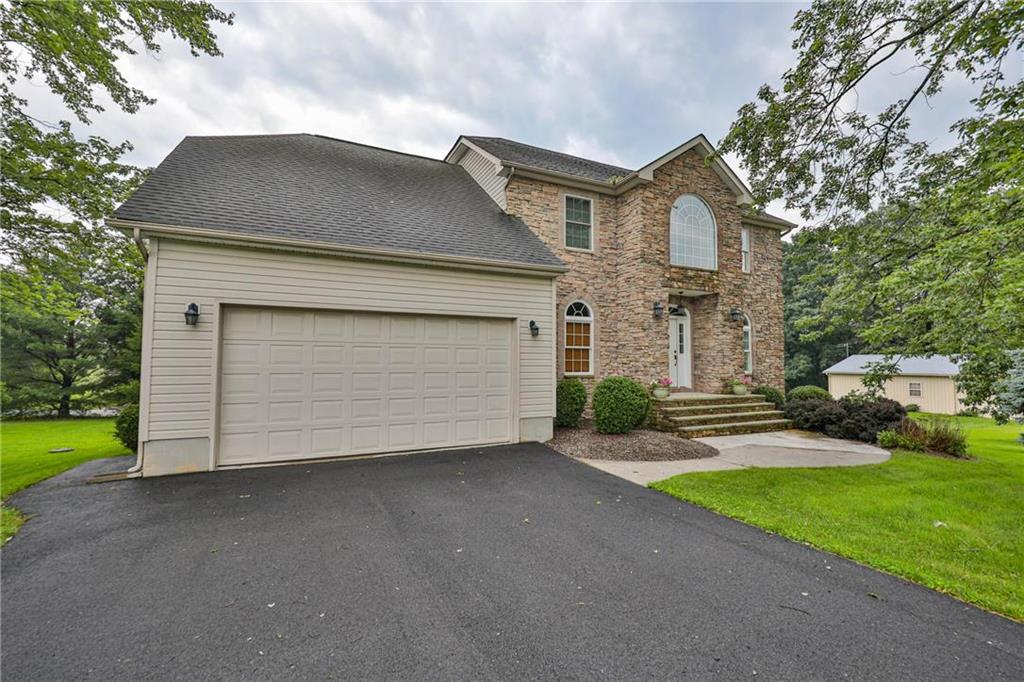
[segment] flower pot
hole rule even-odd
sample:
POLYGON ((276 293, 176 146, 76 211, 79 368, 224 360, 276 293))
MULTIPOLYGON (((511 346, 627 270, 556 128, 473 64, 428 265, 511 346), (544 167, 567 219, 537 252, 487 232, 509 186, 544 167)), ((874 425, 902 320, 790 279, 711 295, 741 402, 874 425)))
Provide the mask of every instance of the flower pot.
POLYGON ((747 387, 741 384, 737 384, 732 387, 733 394, 742 396, 747 394, 747 387))
POLYGON ((653 394, 655 398, 663 399, 668 397, 670 393, 669 388, 660 386, 653 388, 653 394))

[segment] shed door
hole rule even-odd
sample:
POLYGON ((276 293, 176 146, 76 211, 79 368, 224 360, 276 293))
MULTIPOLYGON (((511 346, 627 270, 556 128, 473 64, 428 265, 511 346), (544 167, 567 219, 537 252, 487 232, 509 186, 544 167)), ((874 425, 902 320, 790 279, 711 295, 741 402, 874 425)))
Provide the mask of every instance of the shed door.
POLYGON ((219 466, 457 446, 503 443, 511 441, 511 344, 513 325, 510 320, 271 308, 226 307, 223 318, 218 451, 219 466))

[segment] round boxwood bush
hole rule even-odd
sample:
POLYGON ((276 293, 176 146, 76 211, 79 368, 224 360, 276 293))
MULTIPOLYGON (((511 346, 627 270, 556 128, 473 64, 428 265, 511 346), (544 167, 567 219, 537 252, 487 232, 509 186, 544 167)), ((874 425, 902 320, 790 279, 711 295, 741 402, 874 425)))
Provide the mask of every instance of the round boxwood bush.
POLYGON ((782 392, 773 387, 765 385, 759 385, 753 389, 752 393, 761 395, 768 401, 774 404, 777 410, 782 410, 785 403, 785 398, 782 392))
POLYGON ((118 440, 133 452, 137 452, 138 444, 139 416, 139 407, 136 403, 123 408, 118 415, 115 421, 115 435, 118 440))
POLYGON ((614 376, 603 379, 594 389, 592 401, 597 432, 608 434, 616 434, 627 433, 640 426, 646 419, 650 403, 650 397, 645 387, 637 381, 625 377, 614 376))
POLYGON ((789 391, 786 400, 789 401, 814 399, 827 400, 832 400, 832 396, 826 389, 813 385, 804 385, 793 388, 789 391))
POLYGON ((577 427, 586 404, 587 394, 585 386, 579 379, 567 378, 559 381, 556 388, 556 410, 555 425, 559 427, 577 427))

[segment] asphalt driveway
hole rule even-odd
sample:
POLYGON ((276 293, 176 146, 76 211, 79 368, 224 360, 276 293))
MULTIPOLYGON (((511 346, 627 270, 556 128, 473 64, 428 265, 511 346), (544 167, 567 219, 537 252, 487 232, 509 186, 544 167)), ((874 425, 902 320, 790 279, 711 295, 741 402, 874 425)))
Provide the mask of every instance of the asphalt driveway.
POLYGON ((576 463, 536 444, 509 447, 89 485, 85 476, 113 465, 110 461, 91 463, 24 491, 12 503, 35 516, 2 551, 2 671, 5 680, 92 678, 646 678, 693 677, 1019 679, 1024 666, 1024 627, 917 586, 759 531, 576 463))

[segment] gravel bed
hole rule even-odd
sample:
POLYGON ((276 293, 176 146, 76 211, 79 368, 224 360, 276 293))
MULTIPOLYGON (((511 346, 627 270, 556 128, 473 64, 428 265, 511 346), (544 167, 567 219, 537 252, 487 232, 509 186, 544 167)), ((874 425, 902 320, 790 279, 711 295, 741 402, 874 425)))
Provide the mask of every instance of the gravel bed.
POLYGON ((606 435, 597 432, 592 421, 584 421, 578 429, 556 428, 553 439, 546 444, 562 454, 585 459, 635 461, 664 461, 706 458, 717 455, 718 451, 711 446, 664 432, 643 429, 620 435, 606 435))

